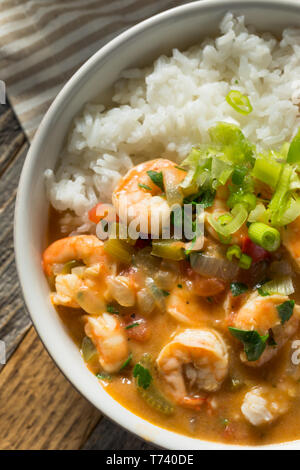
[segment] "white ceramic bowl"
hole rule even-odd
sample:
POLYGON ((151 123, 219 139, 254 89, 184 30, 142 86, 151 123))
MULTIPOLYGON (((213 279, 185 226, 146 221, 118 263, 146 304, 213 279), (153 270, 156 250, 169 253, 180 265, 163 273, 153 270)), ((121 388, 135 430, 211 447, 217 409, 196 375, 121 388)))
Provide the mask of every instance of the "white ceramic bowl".
MULTIPOLYGON (((93 405, 123 427, 143 438, 167 449, 216 449, 241 447, 209 442, 187 437, 163 429, 151 424, 127 410, 111 398, 99 384, 97 379, 89 372, 84 364, 77 348, 70 338, 49 300, 49 288, 41 267, 41 254, 45 246, 48 209, 43 179, 43 173, 46 168, 54 168, 72 119, 81 109, 86 102, 92 100, 97 94, 104 101, 112 84, 117 80, 121 71, 129 67, 145 65, 161 54, 170 51, 172 47, 182 48, 199 41, 207 35, 217 35, 218 25, 226 11, 245 15, 247 23, 254 24, 260 30, 280 34, 284 27, 294 25, 300 26, 300 0, 259 0, 245 1, 203 0, 178 7, 155 16, 133 27, 110 42, 89 59, 67 83, 57 97, 44 118, 35 137, 27 156, 20 180, 15 213, 15 248, 18 271, 26 303, 37 331, 47 350, 60 369, 82 395, 86 397, 93 405)), ((299 448, 299 441, 268 447, 299 448)))

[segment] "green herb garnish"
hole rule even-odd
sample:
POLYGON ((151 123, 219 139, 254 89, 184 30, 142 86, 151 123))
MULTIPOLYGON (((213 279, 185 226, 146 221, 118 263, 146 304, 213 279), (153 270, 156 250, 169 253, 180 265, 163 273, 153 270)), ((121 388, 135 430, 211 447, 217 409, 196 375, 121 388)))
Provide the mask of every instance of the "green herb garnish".
POLYGON ((121 371, 122 370, 128 366, 132 359, 132 353, 130 353, 128 357, 125 361, 121 366, 119 370, 121 371))
POLYGON ((269 334, 262 336, 255 330, 243 330, 231 327, 229 327, 229 332, 237 339, 242 342, 244 346, 244 350, 248 361, 252 362, 258 360, 264 351, 266 346, 267 341, 269 337, 269 334))
POLYGON ((182 284, 177 284, 178 289, 179 288, 182 288, 183 287, 182 284))
POLYGON ((170 293, 169 292, 165 290, 161 290, 162 293, 164 297, 166 297, 170 295, 170 293))
POLYGON ((119 314, 119 312, 113 305, 109 304, 110 305, 107 305, 106 309, 108 313, 115 314, 119 314))
POLYGON ((182 171, 187 172, 187 170, 179 166, 175 165, 175 168, 182 171))
POLYGON ((126 330, 133 328, 140 325, 138 324, 140 323, 136 322, 134 323, 133 323, 125 327, 125 331, 126 330))
POLYGON ((148 176, 149 176, 153 183, 157 186, 163 191, 164 191, 163 173, 162 172, 158 172, 151 170, 149 171, 147 171, 148 176))
POLYGON ((148 190, 150 190, 151 192, 152 188, 147 185, 140 183, 139 182, 138 186, 143 189, 148 190))
POLYGON ((134 366, 133 373, 133 377, 138 379, 137 380, 138 386, 143 388, 144 389, 148 389, 152 381, 152 377, 148 369, 142 366, 142 365, 138 363, 134 366))
POLYGON ((288 300, 277 306, 276 307, 277 310, 280 318, 281 319, 281 323, 282 325, 292 317, 290 316, 292 316, 295 303, 295 301, 293 300, 288 300))
POLYGON ((230 288, 233 296, 235 297, 240 295, 246 292, 248 289, 247 285, 243 283, 237 282, 233 282, 230 284, 230 288))
POLYGON ((104 372, 99 372, 101 373, 97 373, 96 376, 99 380, 102 380, 111 381, 112 379, 111 375, 104 372))

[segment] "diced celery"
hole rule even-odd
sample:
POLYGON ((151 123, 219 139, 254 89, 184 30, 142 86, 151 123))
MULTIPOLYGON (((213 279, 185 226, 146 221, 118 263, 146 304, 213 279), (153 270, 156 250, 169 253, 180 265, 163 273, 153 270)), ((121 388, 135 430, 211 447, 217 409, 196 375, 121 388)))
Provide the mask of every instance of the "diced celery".
POLYGON ((122 262, 126 264, 130 264, 132 260, 132 256, 134 252, 133 248, 123 240, 115 239, 112 238, 107 240, 104 243, 104 249, 108 254, 122 262))
POLYGON ((184 243, 180 241, 168 240, 152 240, 152 249, 151 254, 155 256, 167 259, 176 260, 176 261, 181 260, 185 258, 184 251, 184 243))

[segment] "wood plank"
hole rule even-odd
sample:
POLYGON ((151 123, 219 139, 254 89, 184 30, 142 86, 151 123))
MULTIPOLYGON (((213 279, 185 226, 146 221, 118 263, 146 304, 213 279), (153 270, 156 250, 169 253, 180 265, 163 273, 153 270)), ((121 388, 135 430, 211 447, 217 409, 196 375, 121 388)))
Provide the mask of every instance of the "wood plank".
POLYGON ((0 175, 4 172, 6 168, 13 160, 16 154, 26 140, 24 133, 21 128, 14 113, 9 104, 4 105, 0 105, 0 175))
POLYGON ((155 450, 158 449, 151 444, 141 440, 134 435, 123 429, 111 421, 107 418, 103 417, 82 449, 85 450, 113 450, 111 449, 120 450, 155 450))
POLYGON ((0 416, 1 424, 0 449, 22 450, 27 449, 55 449, 60 450, 81 448, 100 418, 100 413, 82 397, 78 393, 59 371, 45 350, 35 331, 32 326, 21 344, 0 374, 0 416))
POLYGON ((0 179, 0 339, 5 341, 7 358, 9 358, 24 336, 31 324, 31 322, 25 308, 18 280, 14 258, 13 225, 14 209, 17 185, 23 164, 28 148, 28 144, 24 143, 21 148, 14 157, 0 179))

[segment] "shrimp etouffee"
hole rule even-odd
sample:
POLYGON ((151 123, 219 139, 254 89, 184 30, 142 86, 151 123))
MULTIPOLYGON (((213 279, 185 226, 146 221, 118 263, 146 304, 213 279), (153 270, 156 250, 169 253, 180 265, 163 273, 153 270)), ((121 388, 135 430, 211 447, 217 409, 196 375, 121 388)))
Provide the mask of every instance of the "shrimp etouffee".
POLYGON ((194 147, 181 163, 158 157, 133 167, 120 179, 112 195, 112 211, 100 201, 88 214, 93 227, 89 232, 61 237, 58 221, 60 214, 51 210, 50 244, 43 254, 43 267, 51 288, 51 300, 80 350, 87 366, 112 397, 134 413, 160 426, 195 438, 240 444, 259 445, 300 438, 300 317, 300 133, 279 149, 259 149, 246 139, 241 130, 233 124, 219 123, 209 130, 209 143, 194 147), (136 221, 137 236, 120 236, 125 224, 122 197, 128 201, 125 210, 127 224, 136 221), (190 209, 188 218, 192 228, 192 238, 183 230, 178 238, 178 221, 184 221, 186 206, 190 209), (169 235, 165 236, 165 221, 169 221, 169 235), (153 213, 159 216, 159 223, 153 224, 153 213), (99 239, 99 227, 106 237, 99 239))

